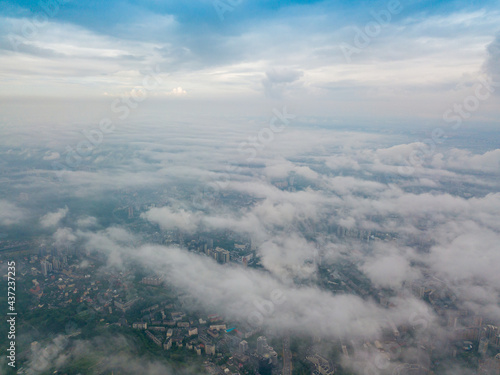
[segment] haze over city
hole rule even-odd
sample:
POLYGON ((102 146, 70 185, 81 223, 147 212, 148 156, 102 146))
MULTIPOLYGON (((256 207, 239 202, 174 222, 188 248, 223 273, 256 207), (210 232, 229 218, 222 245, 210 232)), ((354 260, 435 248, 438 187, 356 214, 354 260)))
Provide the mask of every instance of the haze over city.
POLYGON ((2 277, 0 307, 6 321, 0 325, 1 374, 381 374, 500 374, 500 127, 500 5, 498 1, 291 1, 275 2, 234 0, 158 1, 86 1, 1 1, 0 6, 0 269, 2 277))

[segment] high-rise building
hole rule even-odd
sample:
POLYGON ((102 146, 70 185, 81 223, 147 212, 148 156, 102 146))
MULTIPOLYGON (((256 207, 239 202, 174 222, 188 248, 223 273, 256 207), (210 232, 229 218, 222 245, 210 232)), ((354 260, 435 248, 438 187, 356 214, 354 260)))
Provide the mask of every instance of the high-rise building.
POLYGON ((498 336, 498 326, 488 325, 485 327, 485 335, 489 340, 494 342, 496 337, 498 336))
POLYGON ((488 343, 489 343, 488 339, 483 337, 483 338, 480 339, 478 349, 478 353, 483 356, 487 354, 486 353, 488 348, 488 343))
POLYGON ((224 264, 230 262, 230 252, 226 250, 222 249, 221 250, 219 253, 219 258, 218 260, 219 262, 224 264))
POLYGON ((276 366, 278 363, 278 355, 276 351, 275 350, 271 350, 269 353, 270 356, 272 361, 273 366, 276 366))
POLYGON ((223 264, 230 262, 230 252, 222 248, 218 247, 216 247, 212 254, 214 259, 220 263, 223 264))
POLYGON ((458 316, 454 315, 450 315, 449 317, 448 315, 448 322, 447 326, 450 328, 456 328, 457 326, 458 320, 458 316))
POLYGON ((483 320, 482 316, 475 316, 473 319, 473 325, 477 327, 481 327, 482 326, 482 322, 483 320))
POLYGON ((265 336, 260 336, 257 340, 257 354, 261 356, 265 354, 267 351, 267 341, 265 336))
POLYGON ((41 273, 45 276, 47 276, 48 272, 48 263, 44 260, 42 260, 41 263, 41 273))
POLYGON ((60 252, 57 248, 53 247, 52 249, 51 247, 50 254, 52 257, 56 257, 58 256, 60 252))
POLYGON ((240 342, 239 346, 239 350, 241 354, 245 354, 248 350, 248 345, 247 341, 244 340, 240 342))
POLYGON ((59 270, 60 268, 60 263, 58 259, 59 258, 53 258, 52 263, 54 271, 55 270, 59 270))

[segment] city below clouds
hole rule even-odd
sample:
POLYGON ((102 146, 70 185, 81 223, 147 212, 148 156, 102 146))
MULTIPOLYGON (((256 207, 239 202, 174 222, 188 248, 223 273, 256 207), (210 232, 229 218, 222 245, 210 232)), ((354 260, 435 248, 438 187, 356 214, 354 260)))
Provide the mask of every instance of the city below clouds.
MULTIPOLYGON (((444 375, 498 374, 500 367, 500 144, 499 140, 500 44, 500 9, 497 2, 389 0, 358 3, 347 1, 132 1, 88 2, 56 0, 1 2, 0 29, 0 270, 6 275, 15 259, 18 280, 16 353, 19 373, 160 374, 238 373, 253 374, 331 373, 365 375, 427 374, 444 375)), ((2 326, 0 344, 12 346, 2 326)), ((1 358, 0 368, 11 367, 12 359, 1 358)))

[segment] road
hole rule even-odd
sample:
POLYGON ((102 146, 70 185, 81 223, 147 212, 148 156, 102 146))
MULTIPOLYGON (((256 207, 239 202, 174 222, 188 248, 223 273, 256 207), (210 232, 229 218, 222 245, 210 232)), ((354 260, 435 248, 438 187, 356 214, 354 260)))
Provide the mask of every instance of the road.
POLYGON ((292 373, 292 354, 290 350, 290 336, 286 335, 283 340, 283 375, 291 375, 292 373))

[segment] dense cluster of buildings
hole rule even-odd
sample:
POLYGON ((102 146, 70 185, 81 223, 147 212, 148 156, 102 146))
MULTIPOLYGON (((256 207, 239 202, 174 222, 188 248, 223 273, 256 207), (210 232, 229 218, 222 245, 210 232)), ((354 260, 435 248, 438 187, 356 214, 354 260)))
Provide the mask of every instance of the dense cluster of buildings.
POLYGON ((246 365, 252 366, 263 375, 272 373, 279 368, 278 353, 268 344, 265 336, 258 336, 255 347, 251 348, 247 341, 243 339, 247 335, 243 332, 236 329, 230 329, 221 317, 215 314, 196 318, 189 314, 178 310, 179 305, 167 302, 153 305, 142 311, 145 315, 141 321, 135 322, 130 326, 136 330, 143 331, 147 338, 158 347, 166 351, 183 348, 200 356, 205 356, 208 361, 212 363, 211 367, 215 374, 238 374, 237 370, 246 365), (228 358, 222 364, 217 362, 223 360, 220 358, 228 358), (163 318, 160 320, 154 320, 155 316, 163 318))
MULTIPOLYGON (((186 350, 204 358, 212 372, 218 374, 237 374, 245 366, 254 368, 261 375, 278 373, 282 367, 279 353, 267 343, 267 338, 256 330, 232 329, 224 319, 217 315, 197 315, 189 311, 175 292, 172 298, 149 304, 138 294, 137 289, 168 287, 164 279, 155 275, 150 275, 136 279, 131 272, 112 272, 105 275, 97 275, 95 271, 99 262, 87 253, 79 256, 54 248, 49 250, 42 245, 37 252, 29 256, 29 275, 34 276, 33 285, 29 292, 41 302, 33 308, 64 307, 76 302, 101 316, 104 323, 115 324, 132 329, 135 334, 143 335, 163 352, 186 350)), ((500 331, 497 322, 487 321, 469 311, 458 308, 457 299, 444 283, 426 274, 423 279, 402 286, 400 293, 410 293, 430 304, 448 334, 446 341, 440 348, 434 343, 412 338, 411 332, 415 327, 389 325, 381 340, 361 343, 364 348, 386 355, 388 361, 399 362, 390 352, 394 346, 415 348, 415 356, 397 368, 394 373, 417 375, 432 374, 438 352, 440 357, 458 358, 469 354, 475 358, 478 374, 491 375, 500 375, 500 331)), ((321 279, 322 286, 334 293, 356 294, 362 298, 372 298, 384 307, 390 308, 390 295, 372 285, 353 263, 345 262, 329 267, 320 267, 325 271, 321 279)), ((190 238, 179 232, 167 233, 152 233, 158 242, 170 241, 182 244, 192 251, 202 253, 220 263, 238 262, 245 266, 255 258, 252 242, 235 243, 231 251, 223 248, 225 242, 202 236, 190 238)), ((305 356, 315 375, 331 375, 335 373, 334 365, 322 355, 313 352, 305 356)), ((351 232, 338 229, 336 234, 341 237, 353 237, 377 240, 372 233, 351 232)), ((342 354, 348 358, 352 346, 342 344, 342 354)))
POLYGON ((305 358, 314 365, 314 368, 313 375, 334 375, 335 371, 333 365, 327 359, 320 355, 316 353, 317 354, 305 356, 307 357, 305 358))

